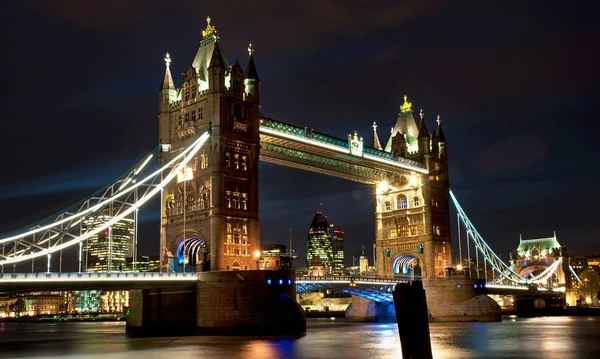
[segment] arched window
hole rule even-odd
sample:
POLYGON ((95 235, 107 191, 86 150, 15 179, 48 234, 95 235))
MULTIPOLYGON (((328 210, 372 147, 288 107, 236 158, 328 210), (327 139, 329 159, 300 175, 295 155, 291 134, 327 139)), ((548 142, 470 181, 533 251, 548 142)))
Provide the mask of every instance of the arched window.
POLYGON ((204 154, 202 154, 201 157, 201 169, 205 169, 208 168, 208 155, 204 154))
POLYGON ((408 208, 407 199, 406 195, 402 194, 398 194, 400 195, 397 195, 397 209, 404 209, 408 208))
POLYGON ((242 196, 241 203, 242 201, 241 207, 243 210, 247 210, 247 194, 242 194, 242 196))
POLYGON ((231 193, 228 191, 226 191, 225 196, 225 205, 227 208, 231 208, 231 193))
POLYGON ((233 204, 233 208, 238 209, 240 208, 240 198, 239 193, 233 193, 233 201, 232 206, 233 204))
POLYGON ((239 169, 239 154, 234 154, 234 167, 235 169, 239 169))
POLYGON ((242 156, 242 159, 241 164, 242 170, 247 171, 247 156, 242 156))
POLYGON ((225 167, 230 167, 231 165, 231 153, 227 152, 225 154, 225 167))

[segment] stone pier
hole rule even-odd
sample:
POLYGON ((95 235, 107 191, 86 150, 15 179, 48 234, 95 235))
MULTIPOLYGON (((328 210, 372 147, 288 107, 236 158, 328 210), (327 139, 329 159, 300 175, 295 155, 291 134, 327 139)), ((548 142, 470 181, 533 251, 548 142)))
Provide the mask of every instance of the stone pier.
POLYGON ((303 334, 306 329, 305 313, 295 301, 296 286, 294 273, 287 271, 212 271, 197 273, 198 280, 196 286, 176 288, 132 290, 130 294, 130 314, 127 319, 127 333, 140 336, 153 335, 242 335, 303 334))
MULTIPOLYGON (((484 280, 464 278, 450 278, 452 279, 423 280, 423 286, 425 290, 428 310, 429 321, 501 321, 501 310, 499 305, 491 298, 485 295, 484 280)), ((394 304, 380 303, 361 297, 352 295, 352 304, 346 309, 346 320, 352 322, 370 322, 396 320, 394 304)))

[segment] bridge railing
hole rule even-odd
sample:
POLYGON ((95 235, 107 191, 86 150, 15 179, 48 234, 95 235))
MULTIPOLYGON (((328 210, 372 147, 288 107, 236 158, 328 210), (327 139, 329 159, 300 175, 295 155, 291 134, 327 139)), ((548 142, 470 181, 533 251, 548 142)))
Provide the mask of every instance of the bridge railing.
POLYGON ((37 281, 126 281, 133 281, 137 280, 142 281, 177 280, 196 280, 196 273, 190 273, 154 272, 86 272, 82 273, 76 272, 63 273, 53 272, 48 273, 0 273, 0 282, 37 281))
POLYGON ((308 281, 315 282, 352 282, 357 283, 361 282, 366 283, 366 282, 375 284, 378 283, 389 285, 390 284, 395 284, 401 281, 405 281, 410 279, 396 278, 391 279, 383 278, 367 278, 351 276, 300 276, 296 278, 296 282, 304 282, 308 281))

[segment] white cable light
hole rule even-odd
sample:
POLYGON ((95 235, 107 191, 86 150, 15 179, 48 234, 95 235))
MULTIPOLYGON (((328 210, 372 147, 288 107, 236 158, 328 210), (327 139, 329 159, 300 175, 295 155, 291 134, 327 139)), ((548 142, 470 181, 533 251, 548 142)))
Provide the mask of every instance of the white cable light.
MULTIPOLYGON (((207 131, 202 136, 186 149, 182 154, 189 153, 180 163, 175 166, 163 181, 144 196, 138 200, 138 202, 117 216, 100 226, 75 239, 38 252, 33 253, 16 258, 10 258, 0 261, 0 265, 15 263, 53 253, 78 243, 102 231, 127 216, 146 202, 162 189, 168 183, 174 178, 177 174, 192 158, 199 150, 209 136, 207 131)), ((174 160, 143 180, 145 181, 159 173, 171 164, 174 160)), ((123 194, 121 193, 105 202, 111 201, 123 194)), ((130 187, 127 191, 135 189, 140 184, 130 187)), ((181 154, 177 157, 180 158, 181 154)))

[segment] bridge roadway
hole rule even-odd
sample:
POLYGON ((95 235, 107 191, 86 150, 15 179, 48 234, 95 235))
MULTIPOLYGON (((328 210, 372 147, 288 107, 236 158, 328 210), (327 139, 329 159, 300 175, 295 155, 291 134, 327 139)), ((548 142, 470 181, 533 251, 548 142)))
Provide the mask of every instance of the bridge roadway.
MULTIPOLYGON (((0 292, 15 291, 54 290, 119 290, 176 287, 195 285, 197 279, 196 273, 124 272, 98 273, 86 272, 52 273, 0 273, 0 292)), ((397 283, 410 281, 416 279, 408 277, 399 277, 392 279, 370 278, 347 276, 327 276, 323 277, 301 276, 296 279, 297 293, 301 293, 328 288, 367 298, 379 302, 393 302, 392 292, 397 283)), ((554 296, 559 292, 564 292, 564 288, 551 288, 527 286, 507 285, 488 283, 485 287, 485 294, 516 295, 528 294, 542 296, 546 295, 554 296)))

